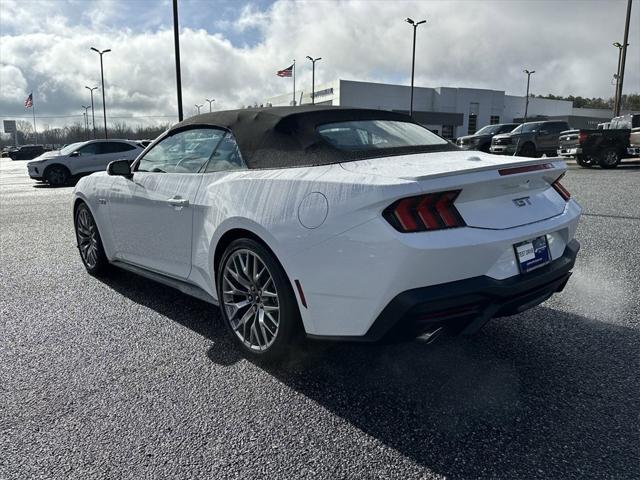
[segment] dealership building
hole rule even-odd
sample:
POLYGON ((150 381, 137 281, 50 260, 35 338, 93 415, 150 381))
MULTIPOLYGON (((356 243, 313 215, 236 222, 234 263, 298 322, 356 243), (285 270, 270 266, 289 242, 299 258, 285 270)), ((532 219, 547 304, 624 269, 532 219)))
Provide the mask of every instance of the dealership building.
MULTIPOLYGON (((485 125, 501 123, 523 122, 526 97, 522 96, 507 95, 503 90, 441 87, 436 88, 414 87, 413 119, 446 138, 452 139, 473 133, 485 125)), ((410 98, 410 86, 356 81, 338 79, 328 83, 316 86, 315 103, 319 105, 332 105, 389 110, 408 113, 410 98)), ((603 109, 588 109, 574 108, 572 102, 568 101, 537 98, 530 98, 527 117, 529 121, 536 120, 565 120, 574 128, 596 128, 598 123, 609 121, 611 117, 611 111, 603 109)), ((292 105, 292 92, 268 99, 265 104, 273 106, 292 105)), ((297 104, 311 104, 311 89, 296 93, 297 104)))

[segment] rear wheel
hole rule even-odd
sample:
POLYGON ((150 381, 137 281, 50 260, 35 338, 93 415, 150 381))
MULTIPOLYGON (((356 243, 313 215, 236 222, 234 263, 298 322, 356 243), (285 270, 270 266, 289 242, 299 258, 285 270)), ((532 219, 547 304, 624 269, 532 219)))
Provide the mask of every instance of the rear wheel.
POLYGON ((89 273, 93 275, 97 275, 104 272, 107 268, 109 264, 105 254, 101 240, 95 220, 86 204, 82 203, 76 208, 75 219, 75 228, 78 247, 83 264, 89 273))
POLYGON ((532 143, 528 142, 523 145, 520 151, 519 155, 525 157, 536 157, 537 154, 535 146, 532 143))
POLYGON ((609 169, 617 167, 620 162, 620 155, 618 151, 614 148, 608 148, 603 150, 600 156, 599 165, 600 163, 601 168, 605 169, 609 169))
POLYGON ((66 185, 69 181, 70 177, 70 172, 66 167, 59 165, 55 165, 48 167, 44 173, 44 177, 51 186, 57 187, 66 185))
POLYGON ((300 320, 297 301, 287 276, 274 255, 266 248, 255 240, 243 238, 234 241, 227 247, 218 268, 217 277, 218 296, 224 321, 236 342, 251 357, 265 361, 271 361, 283 357, 291 346, 299 330, 300 320))

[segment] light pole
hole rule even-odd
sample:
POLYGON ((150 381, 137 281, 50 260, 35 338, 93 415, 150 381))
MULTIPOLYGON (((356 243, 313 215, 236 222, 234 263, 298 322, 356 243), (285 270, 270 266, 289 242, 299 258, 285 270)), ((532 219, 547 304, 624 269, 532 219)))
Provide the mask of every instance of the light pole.
POLYGON ((209 104, 209 111, 212 112, 212 103, 215 102, 215 99, 205 99, 209 104))
POLYGON ((102 91, 103 106, 104 126, 104 131, 105 139, 109 138, 108 137, 107 128, 106 113, 105 92, 104 83, 103 60, 103 54, 107 53, 111 51, 110 49, 106 49, 101 51, 91 46, 91 49, 99 54, 100 58, 101 75, 102 91))
POLYGON ((311 96, 312 100, 312 104, 315 104, 315 63, 323 58, 319 57, 314 59, 310 56, 305 57, 310 60, 312 63, 312 92, 311 96))
POLYGON ((85 132, 87 140, 89 140, 88 118, 88 109, 91 107, 82 105, 82 107, 84 110, 84 112, 83 112, 85 132))
POLYGON ((622 58, 623 46, 620 42, 616 42, 612 45, 619 49, 618 61, 616 73, 615 77, 616 79, 616 83, 614 99, 614 116, 617 116, 618 108, 618 92, 620 77, 621 60, 622 58))
POLYGON ((526 123, 527 121, 528 110, 529 98, 530 76, 536 72, 534 70, 530 71, 526 69, 522 71, 527 75, 527 76, 526 99, 524 117, 524 122, 522 123, 526 123))
POLYGON ((200 104, 202 105, 195 104, 195 108, 197 109, 197 114, 200 114, 200 108, 204 105, 200 104))
POLYGON ((91 95, 91 100, 92 120, 92 124, 93 138, 95 139, 96 135, 95 128, 95 122, 94 107, 93 94, 93 90, 97 89, 98 87, 92 87, 85 86, 85 88, 89 90, 91 95))
POLYGON ((616 116, 620 115, 622 100, 623 85, 625 69, 627 48, 628 44, 629 30, 632 4, 632 0, 628 0, 625 24, 624 37, 622 44, 620 66, 619 64, 618 74, 619 78, 617 83, 616 102, 614 115, 616 116))
POLYGON ((413 44, 412 61, 411 84, 410 107, 410 116, 414 115, 413 114, 413 107, 414 85, 415 60, 416 41, 416 37, 417 27, 422 24, 427 22, 424 20, 417 22, 410 18, 406 18, 405 21, 413 26, 413 44))

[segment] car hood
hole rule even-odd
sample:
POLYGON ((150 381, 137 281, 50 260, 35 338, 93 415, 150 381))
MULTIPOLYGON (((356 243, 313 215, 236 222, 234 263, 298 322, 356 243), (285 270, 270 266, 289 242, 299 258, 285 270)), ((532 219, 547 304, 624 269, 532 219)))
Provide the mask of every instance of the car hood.
POLYGON ((457 138, 461 140, 465 140, 478 139, 484 139, 489 138, 492 136, 489 134, 484 134, 480 135, 470 135, 459 137, 457 138))
POLYGON ((60 155, 60 151, 54 151, 50 152, 46 152, 35 158, 26 164, 28 165, 32 163, 35 164, 47 160, 54 158, 61 157, 65 157, 64 155, 60 155))

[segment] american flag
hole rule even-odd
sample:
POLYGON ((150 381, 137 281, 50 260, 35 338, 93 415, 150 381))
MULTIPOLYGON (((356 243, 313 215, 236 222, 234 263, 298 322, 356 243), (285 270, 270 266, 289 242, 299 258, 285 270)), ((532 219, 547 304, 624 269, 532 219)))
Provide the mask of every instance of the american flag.
POLYGON ((27 108, 31 108, 33 105, 33 100, 32 93, 30 93, 24 103, 26 109, 27 108))
POLYGON ((282 77, 292 77, 292 73, 294 65, 292 64, 291 66, 285 69, 281 70, 280 69, 277 73, 277 76, 282 77))

